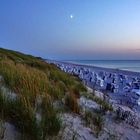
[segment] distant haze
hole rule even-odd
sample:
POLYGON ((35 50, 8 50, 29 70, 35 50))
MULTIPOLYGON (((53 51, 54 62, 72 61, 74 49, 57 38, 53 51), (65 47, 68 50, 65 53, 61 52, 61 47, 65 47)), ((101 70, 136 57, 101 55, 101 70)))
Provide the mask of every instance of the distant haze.
POLYGON ((140 0, 0 0, 0 47, 11 49, 34 55, 43 57, 48 59, 70 60, 75 59, 89 59, 87 60, 96 59, 108 59, 126 59, 140 59, 140 0))

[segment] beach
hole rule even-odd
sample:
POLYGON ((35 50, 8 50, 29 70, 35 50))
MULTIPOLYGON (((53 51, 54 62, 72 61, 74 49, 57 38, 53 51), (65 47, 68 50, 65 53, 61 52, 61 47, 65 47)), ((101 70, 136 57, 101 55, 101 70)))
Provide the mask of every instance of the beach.
POLYGON ((1 60, 0 63, 0 82, 1 84, 0 89, 1 125, 0 129, 3 136, 2 140, 9 140, 13 139, 18 140, 24 135, 29 137, 29 139, 42 140, 41 133, 44 133, 44 137, 49 136, 51 140, 72 140, 73 138, 79 140, 101 140, 108 139, 125 140, 139 140, 140 136, 140 78, 136 72, 128 72, 120 70, 80 65, 56 61, 46 61, 43 59, 10 50, 0 49, 1 60), (22 123, 23 128, 19 129, 19 128, 22 123), (25 112, 21 111, 25 109, 25 112), (47 130, 43 128, 49 128, 47 130))
POLYGON ((107 92, 109 97, 110 97, 110 102, 124 105, 130 107, 131 107, 131 109, 137 111, 135 112, 140 112, 140 73, 138 72, 127 71, 123 70, 106 68, 91 66, 84 65, 78 64, 69 63, 65 62, 53 61, 48 62, 56 65, 62 70, 68 73, 70 73, 74 75, 77 75, 85 85, 93 89, 103 92, 107 92))
MULTIPOLYGON (((135 72, 116 69, 107 68, 91 66, 70 63, 66 62, 54 61, 47 61, 47 62, 55 64, 58 68, 65 72, 75 76, 79 78, 87 88, 90 94, 85 93, 83 97, 82 95, 79 100, 81 106, 90 109, 91 113, 94 110, 91 110, 99 107, 95 104, 90 96, 96 97, 100 99, 105 101, 112 106, 113 112, 105 116, 105 120, 106 126, 105 124, 104 128, 109 130, 112 133, 116 132, 115 137, 125 139, 126 136, 129 139, 135 139, 133 140, 139 139, 140 135, 140 74, 139 72, 135 72), (113 114, 117 114, 117 119, 122 121, 123 122, 119 123, 116 122, 113 114), (84 96, 88 97, 88 101, 85 97, 84 96), (123 135, 122 137, 122 133, 123 131, 123 135), (111 126, 108 125, 111 124, 111 126), (130 128, 132 127, 133 129, 130 128)), ((104 109, 105 105, 103 105, 104 109)))
POLYGON ((64 62, 67 62, 77 64, 85 65, 90 66, 100 67, 104 68, 117 69, 127 71, 140 72, 140 60, 71 60, 67 61, 64 62))
MULTIPOLYGON (((53 63, 66 64, 68 65, 81 67, 88 68, 94 71, 104 71, 114 73, 122 74, 131 76, 135 76, 140 77, 140 72, 132 71, 128 70, 124 70, 117 68, 107 68, 102 66, 102 67, 97 66, 87 65, 75 63, 71 61, 72 62, 60 61, 52 61, 53 63)), ((49 62, 51 62, 50 59, 49 62)))

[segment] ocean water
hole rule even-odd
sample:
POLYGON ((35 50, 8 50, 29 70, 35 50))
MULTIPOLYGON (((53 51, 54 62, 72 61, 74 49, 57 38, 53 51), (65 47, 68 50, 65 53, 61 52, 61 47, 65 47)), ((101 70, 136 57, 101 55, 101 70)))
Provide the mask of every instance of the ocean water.
POLYGON ((74 61, 68 61, 70 62, 78 64, 93 66, 108 68, 118 69, 132 71, 136 72, 140 72, 140 60, 76 60, 74 61))

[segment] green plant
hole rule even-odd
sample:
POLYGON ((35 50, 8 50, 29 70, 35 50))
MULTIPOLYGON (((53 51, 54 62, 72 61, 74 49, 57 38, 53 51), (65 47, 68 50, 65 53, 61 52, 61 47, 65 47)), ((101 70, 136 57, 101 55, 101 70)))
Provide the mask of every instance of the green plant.
POLYGON ((42 135, 42 139, 45 140, 46 136, 53 136, 57 135, 61 127, 61 121, 59 117, 58 118, 57 113, 53 107, 52 101, 48 98, 44 97, 42 103, 42 118, 41 125, 42 135))
POLYGON ((100 131, 102 130, 103 123, 103 119, 102 114, 98 113, 100 112, 96 113, 98 112, 85 111, 83 118, 84 118, 86 125, 87 126, 93 126, 94 125, 95 126, 94 129, 96 135, 98 136, 100 131))
POLYGON ((29 102, 24 98, 19 98, 12 100, 11 101, 10 97, 3 95, 5 94, 0 93, 0 99, 1 101, 0 106, 0 110, 1 118, 3 118, 8 121, 9 121, 15 125, 19 130, 21 132, 28 135, 29 134, 33 139, 37 140, 39 139, 38 135, 39 131, 38 127, 36 123, 35 113, 33 109, 31 107, 29 102))
POLYGON ((6 119, 4 120, 9 121, 18 128, 22 135, 26 137, 26 135, 30 139, 38 140, 45 139, 46 136, 52 136, 57 135, 61 127, 61 121, 58 116, 58 113, 53 106, 53 102, 56 100, 61 100, 65 97, 65 105, 71 109, 74 113, 79 113, 79 107, 77 103, 77 99, 79 98, 81 91, 86 91, 85 87, 78 78, 78 77, 65 73, 55 66, 56 65, 49 64, 42 59, 43 58, 39 58, 29 55, 27 55, 17 52, 0 48, 0 74, 2 77, 2 81, 1 86, 3 86, 12 92, 16 93, 16 98, 14 99, 7 95, 0 92, 0 117, 6 119), (41 121, 37 123, 36 113, 41 113, 41 121), (41 97, 41 105, 37 104, 38 97, 41 97), (66 95, 67 92, 70 95, 66 95))

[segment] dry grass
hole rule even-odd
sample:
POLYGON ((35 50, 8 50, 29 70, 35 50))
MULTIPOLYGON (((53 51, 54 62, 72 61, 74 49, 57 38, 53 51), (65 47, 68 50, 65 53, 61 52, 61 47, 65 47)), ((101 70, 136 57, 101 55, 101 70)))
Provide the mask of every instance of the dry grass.
POLYGON ((0 86, 5 86, 17 95, 17 98, 14 100, 0 92, 0 117, 14 124, 20 131, 31 139, 38 140, 43 140, 47 137, 57 135, 61 126, 61 121, 58 116, 57 112, 53 106, 53 100, 60 100, 66 96, 66 104, 74 113, 79 113, 79 108, 77 103, 77 99, 79 96, 80 91, 85 91, 84 87, 81 83, 78 78, 60 71, 56 66, 48 64, 41 59, 29 55, 25 55, 17 52, 1 49, 0 50, 0 74, 3 78, 0 86), (41 122, 37 122, 36 114, 39 109, 41 116, 41 122), (36 102, 37 102, 38 97, 41 97, 41 105, 38 106, 36 102), (69 93, 68 97, 65 93, 69 93))
POLYGON ((70 110, 71 111, 75 113, 79 114, 80 109, 78 105, 76 96, 71 92, 72 93, 68 93, 65 97, 65 104, 70 110))
POLYGON ((33 105, 35 104, 35 102, 37 95, 42 94, 50 94, 46 91, 48 91, 48 81, 47 77, 45 73, 41 71, 22 64, 14 64, 14 62, 5 60, 0 62, 0 71, 1 75, 3 75, 6 86, 12 90, 20 96, 22 96, 26 97, 30 99, 33 105))

